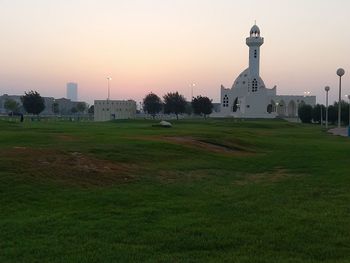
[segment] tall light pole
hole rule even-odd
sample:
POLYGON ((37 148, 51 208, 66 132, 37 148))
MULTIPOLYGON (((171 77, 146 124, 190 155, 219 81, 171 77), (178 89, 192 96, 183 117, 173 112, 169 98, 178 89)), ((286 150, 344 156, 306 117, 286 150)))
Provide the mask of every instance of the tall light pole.
POLYGON ((196 88, 196 84, 195 83, 191 83, 193 84, 190 84, 191 92, 191 102, 193 99, 193 90, 195 86, 196 88))
POLYGON ((341 89, 342 81, 342 77, 345 73, 345 70, 341 68, 339 68, 336 73, 339 77, 339 93, 338 110, 338 128, 342 127, 341 126, 341 89))
POLYGON ((110 100, 110 81, 113 79, 111 77, 107 77, 108 87, 108 96, 107 100, 110 100))
POLYGON ((331 87, 327 86, 325 87, 326 95, 326 129, 328 129, 328 95, 330 88, 331 87))

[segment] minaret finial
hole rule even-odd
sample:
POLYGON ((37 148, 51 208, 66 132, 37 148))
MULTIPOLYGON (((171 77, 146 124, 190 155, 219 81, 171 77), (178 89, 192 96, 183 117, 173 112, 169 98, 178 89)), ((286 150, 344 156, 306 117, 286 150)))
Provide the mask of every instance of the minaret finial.
POLYGON ((256 25, 256 21, 255 19, 254 25, 256 25))

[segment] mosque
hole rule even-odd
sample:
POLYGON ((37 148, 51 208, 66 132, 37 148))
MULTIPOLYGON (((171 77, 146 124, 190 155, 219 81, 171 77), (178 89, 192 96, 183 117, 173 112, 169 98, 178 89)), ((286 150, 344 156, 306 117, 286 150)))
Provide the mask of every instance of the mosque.
POLYGON ((271 89, 267 88, 263 80, 260 76, 260 48, 264 43, 264 38, 260 36, 260 28, 255 24, 250 31, 250 36, 245 40, 249 48, 249 67, 240 74, 235 81, 231 89, 228 89, 221 85, 221 102, 220 117, 227 117, 250 118, 274 118, 278 117, 285 118, 298 118, 298 107, 303 104, 309 104, 313 106, 316 104, 316 97, 306 94, 303 96, 289 96, 277 95, 277 86, 271 89))

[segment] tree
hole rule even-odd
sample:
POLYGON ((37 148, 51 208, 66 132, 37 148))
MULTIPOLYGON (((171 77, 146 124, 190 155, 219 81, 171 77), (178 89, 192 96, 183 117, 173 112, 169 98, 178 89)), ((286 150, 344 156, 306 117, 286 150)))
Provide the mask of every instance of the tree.
POLYGON ((30 92, 25 92, 25 95, 21 97, 21 100, 23 104, 23 106, 26 112, 31 114, 38 115, 45 109, 45 102, 44 100, 37 91, 28 91, 30 92))
POLYGON ((178 120, 178 115, 185 112, 186 108, 186 104, 187 104, 186 100, 183 95, 181 95, 177 92, 173 93, 168 93, 163 97, 164 99, 164 109, 165 113, 174 113, 178 120))
POLYGON ((147 94, 143 100, 143 110, 152 116, 153 118, 154 119, 157 114, 162 110, 162 102, 160 98, 155 94, 151 92, 152 93, 147 94))
POLYGON ((313 107, 312 114, 312 118, 314 122, 321 123, 321 112, 322 114, 322 119, 324 122, 325 118, 326 109, 324 105, 317 104, 317 105, 313 107))
POLYGON ((186 104, 185 110, 185 114, 190 115, 194 114, 193 113, 193 110, 192 103, 188 102, 186 104))
POLYGON ((195 114, 200 115, 202 113, 201 109, 200 100, 200 96, 196 96, 198 97, 193 97, 191 104, 192 104, 193 112, 195 114))
POLYGON ((212 113, 213 107, 214 107, 212 103, 212 99, 211 101, 208 97, 202 97, 201 100, 202 113, 204 114, 204 118, 205 118, 212 113))
POLYGON ((335 124, 337 122, 338 116, 338 107, 337 109, 334 105, 330 105, 328 108, 328 119, 330 123, 335 124))
MULTIPOLYGON (((346 102, 342 100, 341 103, 341 122, 345 124, 345 125, 348 124, 349 120, 349 104, 346 102)), ((337 116, 338 118, 338 102, 335 102, 334 105, 335 109, 336 107, 337 116)))
POLYGON ((77 112, 83 113, 85 111, 87 107, 86 103, 82 102, 78 102, 76 106, 77 112))
POLYGON ((20 107, 20 104, 14 100, 12 99, 6 99, 5 103, 4 104, 4 108, 8 111, 10 111, 13 116, 14 111, 15 112, 18 112, 20 107))
POLYGON ((299 117, 303 123, 311 123, 312 119, 312 115, 313 109, 311 105, 308 105, 304 104, 299 107, 298 112, 299 117))
POLYGON ((192 102, 192 106, 195 114, 204 115, 204 118, 206 118, 206 116, 212 113, 213 105, 211 100, 207 97, 198 96, 195 98, 193 98, 192 102))

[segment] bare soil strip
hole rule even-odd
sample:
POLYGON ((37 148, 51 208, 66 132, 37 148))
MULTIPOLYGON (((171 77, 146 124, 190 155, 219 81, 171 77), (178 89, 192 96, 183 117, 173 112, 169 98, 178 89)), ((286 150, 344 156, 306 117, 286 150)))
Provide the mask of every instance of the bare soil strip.
POLYGON ((176 136, 143 136, 141 137, 133 137, 132 139, 146 140, 153 141, 160 141, 167 142, 192 148, 214 153, 234 155, 248 155, 254 152, 247 150, 242 147, 236 145, 230 144, 225 145, 211 142, 191 137, 183 136, 184 137, 176 136))
POLYGON ((294 178, 304 176, 302 175, 294 174, 287 170, 279 167, 275 167, 277 168, 272 171, 256 174, 247 174, 240 176, 241 177, 233 182, 235 183, 233 184, 242 186, 252 184, 274 183, 276 183, 285 180, 289 178, 294 178))
POLYGON ((69 152, 57 151, 46 149, 38 149, 22 147, 16 147, 0 153, 0 158, 12 164, 10 170, 16 173, 39 179, 48 179, 71 185, 87 186, 106 186, 128 182, 134 179, 132 175, 137 168, 133 165, 117 163, 107 160, 103 160, 77 152, 69 152))

